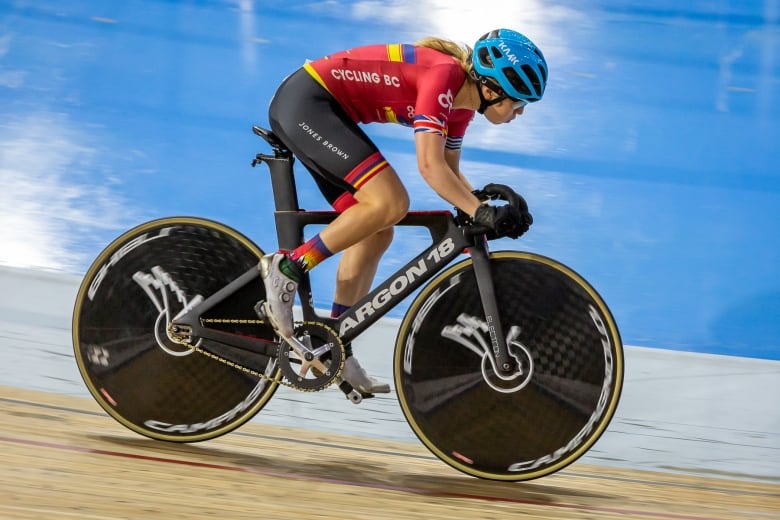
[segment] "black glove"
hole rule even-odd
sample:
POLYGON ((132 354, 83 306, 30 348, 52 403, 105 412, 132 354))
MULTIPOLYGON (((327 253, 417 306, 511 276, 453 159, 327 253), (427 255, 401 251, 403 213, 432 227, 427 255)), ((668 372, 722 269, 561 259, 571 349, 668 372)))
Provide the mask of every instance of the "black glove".
POLYGON ((520 201, 520 205, 519 212, 521 217, 519 225, 517 230, 519 234, 512 238, 517 238, 527 232, 533 222, 533 218, 531 214, 528 210, 528 207, 525 201, 522 197, 518 196, 520 201))
POLYGON ((497 194, 492 194, 487 192, 483 189, 476 189, 471 192, 477 199, 483 202, 490 200, 494 200, 498 198, 497 194))
POLYGON ((489 229, 493 233, 488 233, 488 238, 496 238, 502 236, 507 236, 516 239, 527 231, 533 221, 532 216, 527 212, 522 212, 515 207, 511 205, 492 206, 483 204, 478 207, 474 216, 474 222, 489 229))

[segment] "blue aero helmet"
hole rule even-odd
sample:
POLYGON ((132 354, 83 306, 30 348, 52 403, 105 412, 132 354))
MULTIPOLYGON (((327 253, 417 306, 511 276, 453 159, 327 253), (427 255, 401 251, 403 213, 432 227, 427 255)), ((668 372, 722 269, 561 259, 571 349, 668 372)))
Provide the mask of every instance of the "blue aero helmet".
POLYGON ((485 34, 475 43, 472 61, 477 79, 499 94, 503 94, 513 100, 529 103, 538 101, 542 98, 546 86, 548 70, 546 61, 541 51, 529 38, 518 32, 507 29, 498 29, 485 34))

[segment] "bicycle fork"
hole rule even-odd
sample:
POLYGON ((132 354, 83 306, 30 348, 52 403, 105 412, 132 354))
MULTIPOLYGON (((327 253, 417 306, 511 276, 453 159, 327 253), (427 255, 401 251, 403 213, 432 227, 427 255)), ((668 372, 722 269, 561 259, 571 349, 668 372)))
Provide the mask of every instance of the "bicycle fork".
POLYGON ((500 373, 507 375, 513 373, 517 368, 515 361, 509 354, 505 335, 501 324, 489 257, 488 243, 484 236, 477 235, 474 246, 469 249, 472 260, 479 293, 489 334, 492 354, 495 360, 495 366, 500 373))

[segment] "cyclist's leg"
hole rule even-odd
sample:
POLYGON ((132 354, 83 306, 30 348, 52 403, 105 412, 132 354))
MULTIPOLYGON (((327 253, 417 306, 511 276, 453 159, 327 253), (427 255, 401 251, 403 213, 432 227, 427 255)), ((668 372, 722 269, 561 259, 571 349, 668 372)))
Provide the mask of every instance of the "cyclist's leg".
MULTIPOLYGON (((320 233, 290 255, 307 254, 307 248, 313 248, 314 262, 303 261, 304 267, 310 268, 330 254, 345 250, 340 268, 335 301, 341 299, 351 305, 368 292, 380 258, 392 239, 392 226, 408 212, 408 196, 396 172, 392 169, 374 144, 328 93, 302 70, 289 77, 274 98, 269 113, 272 128, 312 174, 324 196, 341 215, 320 233), (338 143, 340 154, 325 146, 326 143, 338 143)), ((370 379, 353 357, 349 348, 344 377, 355 387, 365 393, 389 392, 389 386, 370 379)))
POLYGON ((408 195, 395 170, 388 165, 363 185, 354 194, 357 203, 342 211, 340 215, 319 233, 322 240, 332 252, 341 252, 365 240, 370 239, 376 234, 391 227, 401 220, 408 213, 409 201, 408 195))
POLYGON ((367 293, 382 251, 368 251, 371 243, 388 241, 387 229, 402 219, 408 210, 408 195, 393 168, 386 166, 354 194, 358 202, 344 211, 317 235, 292 253, 289 258, 281 252, 268 255, 261 260, 261 268, 267 291, 266 312, 272 324, 284 338, 292 334, 292 305, 301 271, 310 269, 332 254, 355 247, 354 251, 347 253, 347 264, 352 272, 360 268, 359 262, 365 262, 366 274, 358 276, 356 287, 345 286, 344 290, 352 292, 355 300, 367 293))
MULTIPOLYGON (((333 317, 337 317, 342 311, 347 309, 355 303, 369 291, 375 275, 381 257, 392 241, 394 228, 390 227, 380 231, 345 250, 339 264, 334 298, 333 317)), ((365 396, 378 393, 389 393, 391 388, 388 384, 369 376, 352 354, 351 345, 344 345, 348 348, 343 377, 347 380, 365 396)))
POLYGON ((276 93, 269 109, 269 119, 273 130, 313 175, 321 191, 331 205, 342 213, 320 233, 319 237, 328 253, 337 253, 398 222, 408 211, 409 202, 408 195, 396 172, 388 163, 373 142, 332 96, 303 69, 299 69, 285 80, 276 93))
MULTIPOLYGON (((275 95, 269 110, 269 120, 274 131, 313 175, 314 179, 325 197, 341 214, 334 222, 290 255, 304 270, 308 270, 329 256, 352 246, 393 225, 405 215, 408 209, 408 196, 396 172, 392 169, 374 144, 331 95, 303 70, 299 70, 286 79, 275 95)), ((265 261, 265 282, 278 281, 269 298, 281 290, 290 289, 289 294, 281 294, 285 308, 292 306, 291 297, 295 291, 288 279, 297 277, 292 268, 280 259, 273 264, 270 258, 265 261), (267 275, 285 268, 289 271, 275 278, 267 275)), ((373 273, 365 278, 372 278, 378 256, 363 258, 373 273)), ((291 330, 291 312, 287 331, 291 330)), ((358 262, 362 256, 358 245, 358 262)), ((270 312, 272 321, 277 312, 270 312)), ((283 315, 280 321, 289 321, 283 315)), ((357 285, 364 286, 366 282, 362 281, 357 285)), ((348 261, 353 253, 347 253, 348 261)))
MULTIPOLYGON (((355 191, 354 197, 357 203, 347 208, 329 225, 319 234, 325 243, 334 243, 334 249, 344 250, 339 268, 334 302, 344 305, 352 305, 368 293, 380 259, 392 240, 394 224, 401 220, 408 211, 408 196, 393 168, 388 167, 355 191), (363 235, 367 232, 371 234, 356 243, 351 243, 350 238, 363 235)), ((380 393, 390 393, 390 385, 369 376, 354 356, 347 356, 342 376, 355 388, 365 396, 380 393)))
POLYGON ((393 238, 394 228, 389 227, 370 236, 345 250, 339 263, 334 301, 342 305, 351 306, 369 292, 381 257, 390 245, 393 238))

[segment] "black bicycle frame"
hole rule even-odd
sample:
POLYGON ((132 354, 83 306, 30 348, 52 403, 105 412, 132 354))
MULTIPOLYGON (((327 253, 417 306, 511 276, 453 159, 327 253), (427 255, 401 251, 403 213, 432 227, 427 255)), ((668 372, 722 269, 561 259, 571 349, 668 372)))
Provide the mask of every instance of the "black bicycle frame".
MULTIPOLYGON (((506 340, 501 327, 488 256, 489 252, 484 234, 473 232, 469 226, 458 226, 450 211, 414 211, 408 213, 396 226, 427 227, 432 239, 432 244, 337 318, 322 317, 314 310, 310 278, 307 274, 299 284, 298 291, 304 320, 326 323, 337 331, 343 343, 350 342, 440 271, 456 257, 467 250, 472 258, 481 300, 492 343, 492 350, 500 370, 509 372, 515 367, 507 352, 506 340)), ((274 155, 257 154, 252 166, 264 162, 269 165, 275 208, 275 219, 279 249, 292 250, 304 242, 304 227, 310 225, 327 225, 340 214, 334 211, 300 211, 293 169, 294 156, 273 134, 259 127, 253 127, 254 132, 265 139, 273 147, 274 155)), ((240 348, 272 355, 273 349, 263 340, 229 333, 201 325, 200 316, 250 283, 261 283, 259 268, 252 268, 237 279, 175 319, 173 326, 187 326, 193 337, 201 337, 240 348)))

